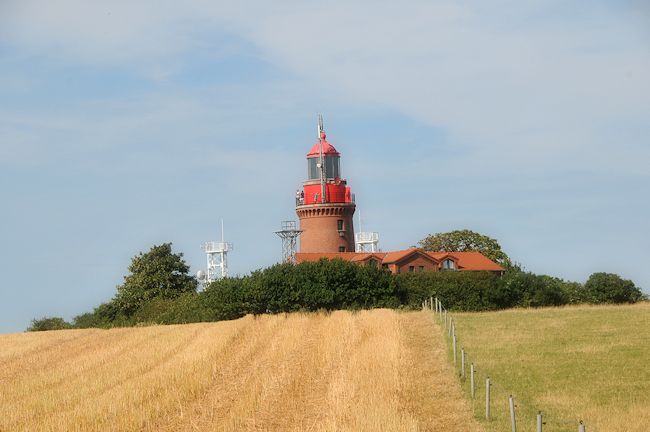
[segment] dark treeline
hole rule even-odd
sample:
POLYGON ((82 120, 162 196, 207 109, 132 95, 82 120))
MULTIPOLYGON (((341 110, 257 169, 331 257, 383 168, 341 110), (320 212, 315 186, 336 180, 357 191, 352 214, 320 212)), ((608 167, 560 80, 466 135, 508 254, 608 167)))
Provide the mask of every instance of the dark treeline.
POLYGON ((418 309, 424 299, 434 296, 439 297, 450 310, 469 311, 483 311, 517 307, 536 307, 586 303, 632 303, 645 299, 643 293, 630 281, 613 274, 594 273, 585 284, 564 281, 557 278, 509 269, 503 276, 492 273, 453 271, 407 273, 395 275, 378 267, 358 265, 341 260, 323 260, 295 265, 286 263, 255 271, 246 276, 226 278, 212 283, 202 291, 188 290, 186 280, 178 290, 154 288, 131 288, 128 281, 120 287, 114 299, 97 307, 94 311, 76 316, 71 324, 59 318, 45 318, 33 321, 31 330, 44 330, 58 328, 74 328, 131 326, 145 323, 171 324, 235 319, 248 314, 255 314, 344 309, 399 308, 418 309), (138 302, 124 300, 134 298, 135 291, 138 302))

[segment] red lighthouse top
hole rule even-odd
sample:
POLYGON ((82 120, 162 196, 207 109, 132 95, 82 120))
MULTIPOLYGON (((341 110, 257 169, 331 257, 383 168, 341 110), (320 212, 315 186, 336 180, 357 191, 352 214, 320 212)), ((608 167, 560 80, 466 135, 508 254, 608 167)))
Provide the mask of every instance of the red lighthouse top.
POLYGON ((320 156, 320 147, 322 142, 323 155, 334 156, 340 156, 340 154, 326 139, 326 135, 324 131, 320 131, 320 138, 319 142, 315 143, 307 155, 307 157, 315 157, 320 156))
POLYGON ((297 206, 337 203, 354 204, 354 199, 350 188, 347 184, 346 180, 342 178, 340 167, 340 153, 327 141, 322 122, 322 117, 319 115, 318 134, 319 140, 311 149, 307 155, 308 175, 307 179, 303 184, 303 190, 298 192, 296 202, 297 206))

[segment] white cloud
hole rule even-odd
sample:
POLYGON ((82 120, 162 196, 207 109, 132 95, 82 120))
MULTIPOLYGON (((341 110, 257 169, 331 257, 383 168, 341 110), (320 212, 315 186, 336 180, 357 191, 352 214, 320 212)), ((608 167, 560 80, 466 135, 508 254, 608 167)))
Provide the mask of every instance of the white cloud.
POLYGON ((109 2, 89 2, 81 0, 65 0, 51 1, 30 0, 26 1, 10 1, 4 5, 2 24, 2 35, 11 41, 24 44, 43 54, 55 57, 63 55, 77 56, 83 60, 104 63, 110 63, 120 60, 135 60, 144 53, 150 56, 168 55, 184 48, 187 41, 187 32, 181 32, 183 16, 177 8, 171 8, 163 2, 135 2, 118 0, 109 2))
MULTIPOLYGON (((67 59, 140 68, 155 80, 167 80, 178 66, 178 56, 199 46, 219 48, 224 33, 252 42, 258 56, 344 103, 395 110, 425 123, 448 130, 451 145, 465 147, 471 155, 458 163, 475 171, 485 166, 507 170, 622 170, 627 173, 643 173, 650 151, 642 138, 649 132, 646 119, 650 117, 650 54, 643 25, 646 15, 629 5, 608 6, 594 2, 587 11, 577 3, 553 1, 471 3, 450 1, 376 2, 322 2, 248 3, 116 1, 102 5, 76 0, 14 2, 5 5, 4 36, 15 44, 23 44, 41 52, 67 59)), ((450 171, 460 167, 449 164, 450 171)))
POLYGON ((511 11, 507 21, 497 14, 447 2, 400 5, 392 3, 338 7, 329 2, 319 10, 298 8, 292 13, 272 14, 264 19, 244 22, 243 31, 258 44, 271 60, 326 86, 344 98, 386 106, 433 125, 448 128, 454 144, 468 146, 474 151, 476 164, 506 165, 523 164, 523 169, 549 169, 549 164, 568 169, 575 167, 601 169, 615 162, 624 163, 626 172, 645 172, 645 164, 639 155, 650 156, 645 144, 633 141, 634 135, 646 131, 641 122, 650 115, 650 85, 645 77, 650 71, 650 55, 638 37, 639 30, 626 21, 628 11, 583 14, 579 11, 545 19, 535 17, 549 12, 538 7, 524 9, 521 5, 511 11), (605 138, 612 128, 620 132, 623 145, 605 138), (614 149, 614 159, 600 157, 614 149), (625 125, 632 125, 637 129, 625 131, 625 125))

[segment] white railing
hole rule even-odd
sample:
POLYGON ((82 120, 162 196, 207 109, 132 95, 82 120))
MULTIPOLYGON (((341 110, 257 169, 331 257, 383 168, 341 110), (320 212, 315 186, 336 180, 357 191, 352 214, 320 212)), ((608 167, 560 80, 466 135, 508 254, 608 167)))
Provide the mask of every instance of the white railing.
POLYGON ((218 253, 231 251, 233 248, 232 243, 211 241, 203 244, 203 250, 207 253, 218 253))

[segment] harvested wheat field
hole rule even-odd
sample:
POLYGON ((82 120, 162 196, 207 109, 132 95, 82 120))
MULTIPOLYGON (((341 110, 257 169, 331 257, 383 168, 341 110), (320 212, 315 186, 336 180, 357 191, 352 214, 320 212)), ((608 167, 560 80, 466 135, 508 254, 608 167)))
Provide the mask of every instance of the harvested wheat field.
POLYGON ((330 314, 297 314, 251 317, 225 322, 103 330, 73 330, 0 336, 0 430, 79 431, 107 430, 206 431, 256 430, 335 431, 470 431, 483 429, 475 421, 446 357, 446 350, 440 331, 435 331, 432 315, 422 312, 400 313, 389 309, 354 313, 341 311, 330 314))

